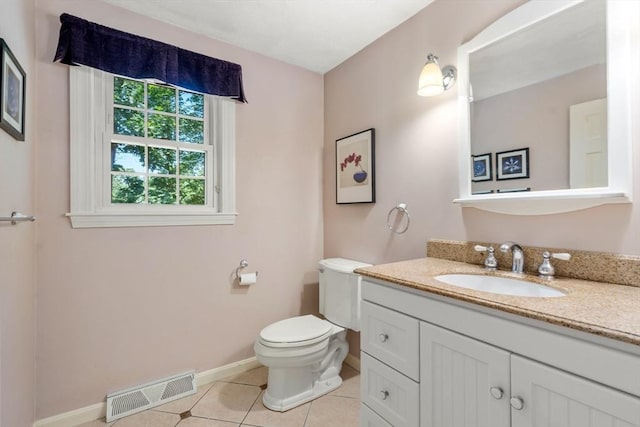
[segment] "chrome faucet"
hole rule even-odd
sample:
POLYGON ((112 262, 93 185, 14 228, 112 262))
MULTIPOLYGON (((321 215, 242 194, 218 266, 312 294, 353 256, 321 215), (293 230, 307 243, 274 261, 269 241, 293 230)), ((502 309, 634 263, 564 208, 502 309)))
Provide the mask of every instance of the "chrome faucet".
POLYGON ((501 252, 507 253, 510 249, 512 253, 512 272, 519 273, 523 273, 524 261, 524 253, 521 246, 511 241, 508 241, 503 243, 500 247, 501 252))

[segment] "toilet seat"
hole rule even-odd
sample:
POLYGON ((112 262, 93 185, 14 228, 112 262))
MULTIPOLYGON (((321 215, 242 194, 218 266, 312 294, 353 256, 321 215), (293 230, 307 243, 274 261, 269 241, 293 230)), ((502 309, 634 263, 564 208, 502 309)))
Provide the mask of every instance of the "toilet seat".
POLYGON ((260 332, 259 339, 262 344, 269 347, 285 347, 289 348, 307 346, 327 339, 332 333, 334 325, 327 321, 311 315, 306 315, 286 319, 276 322, 266 327, 260 332))

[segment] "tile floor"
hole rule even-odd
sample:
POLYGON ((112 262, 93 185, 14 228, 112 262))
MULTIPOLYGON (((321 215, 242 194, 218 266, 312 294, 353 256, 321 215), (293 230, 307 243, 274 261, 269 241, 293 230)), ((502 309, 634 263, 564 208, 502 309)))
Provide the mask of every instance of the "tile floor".
POLYGON ((112 423, 106 423, 104 419, 83 424, 79 427, 103 427, 107 426, 122 427, 247 427, 357 427, 359 423, 360 389, 360 374, 355 370, 344 364, 341 374, 343 383, 341 387, 322 397, 283 413, 267 410, 262 403, 262 396, 267 380, 267 369, 262 367, 238 375, 225 378, 216 382, 199 387, 196 394, 123 418, 112 423))

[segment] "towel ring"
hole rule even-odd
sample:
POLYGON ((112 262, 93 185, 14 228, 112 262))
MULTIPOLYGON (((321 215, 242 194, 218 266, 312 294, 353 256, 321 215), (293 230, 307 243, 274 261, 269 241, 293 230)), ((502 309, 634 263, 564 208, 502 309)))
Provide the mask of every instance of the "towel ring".
POLYGON ((387 219, 387 227, 392 231, 397 234, 404 234, 408 230, 410 223, 410 216, 407 209, 407 205, 404 203, 400 203, 394 207, 388 212, 387 219), (390 222, 391 215, 395 210, 405 215, 407 220, 405 226, 402 230, 398 231, 394 229, 394 226, 390 222))

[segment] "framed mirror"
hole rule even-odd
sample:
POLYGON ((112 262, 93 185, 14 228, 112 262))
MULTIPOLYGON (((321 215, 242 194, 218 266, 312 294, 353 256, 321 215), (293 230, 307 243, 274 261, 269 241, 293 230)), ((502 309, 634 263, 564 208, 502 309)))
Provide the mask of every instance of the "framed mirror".
POLYGON ((458 49, 460 140, 459 179, 460 197, 453 202, 494 212, 525 215, 560 213, 611 203, 630 203, 632 194, 632 114, 638 114, 639 83, 638 78, 640 41, 637 36, 640 26, 640 3, 621 0, 563 0, 549 1, 531 0, 498 20, 458 49))

